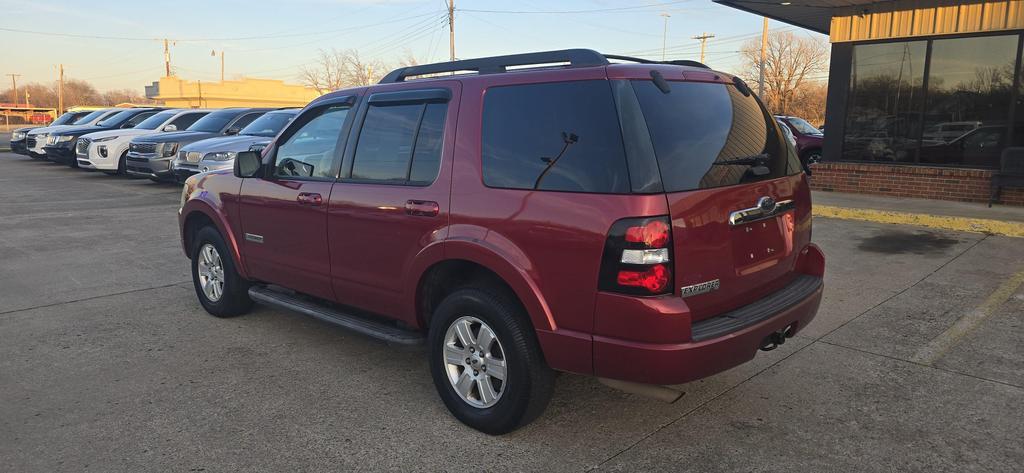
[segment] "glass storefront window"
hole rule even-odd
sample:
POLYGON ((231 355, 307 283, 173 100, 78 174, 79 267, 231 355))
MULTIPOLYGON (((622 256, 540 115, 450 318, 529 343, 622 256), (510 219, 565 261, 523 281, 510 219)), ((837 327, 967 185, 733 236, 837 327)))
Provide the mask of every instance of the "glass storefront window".
POLYGON ((915 158, 914 151, 920 131, 920 112, 923 101, 923 83, 927 45, 926 41, 858 45, 854 47, 850 87, 850 96, 845 133, 843 159, 862 161, 866 160, 912 162, 915 158))
POLYGON ((1018 105, 1014 120, 1021 125, 1009 127, 1010 109, 1015 98, 1020 102, 1022 94, 1013 91, 1015 67, 1024 67, 1017 57, 1019 35, 998 35, 854 45, 842 159, 854 161, 881 161, 910 164, 963 166, 981 168, 998 167, 1000 151, 1008 145, 1024 146, 1024 102, 1018 105), (924 77, 927 62, 928 78, 924 77))
POLYGON ((1007 144, 1009 106, 1011 102, 1018 37, 1014 35, 933 40, 929 69, 927 105, 919 161, 923 164, 959 165, 975 167, 993 167, 998 165, 1000 152, 1007 144))

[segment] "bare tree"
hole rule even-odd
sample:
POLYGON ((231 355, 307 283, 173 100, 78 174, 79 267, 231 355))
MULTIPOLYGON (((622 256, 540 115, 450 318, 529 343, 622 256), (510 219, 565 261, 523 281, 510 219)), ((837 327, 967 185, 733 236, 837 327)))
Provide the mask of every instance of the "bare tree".
MULTIPOLYGON (((822 40, 804 36, 798 36, 790 32, 770 32, 768 38, 768 42, 765 61, 765 91, 762 99, 771 111, 778 114, 792 114, 793 102, 799 95, 798 91, 817 76, 827 72, 829 56, 827 44, 822 40)), ((757 38, 749 41, 742 46, 741 51, 743 58, 743 75, 753 84, 757 83, 759 75, 761 40, 757 38)))
POLYGON ((358 51, 352 49, 342 50, 333 49, 329 50, 322 50, 316 65, 300 69, 300 80, 322 94, 345 87, 364 86, 378 82, 383 75, 388 72, 385 64, 378 60, 367 61, 360 58, 358 51))

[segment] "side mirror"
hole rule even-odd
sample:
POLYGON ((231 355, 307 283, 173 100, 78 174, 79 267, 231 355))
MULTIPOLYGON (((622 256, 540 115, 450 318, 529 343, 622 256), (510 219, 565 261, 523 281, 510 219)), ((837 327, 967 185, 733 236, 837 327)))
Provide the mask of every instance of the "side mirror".
POLYGON ((170 132, 177 131, 177 129, 176 125, 172 124, 168 124, 170 125, 166 125, 163 129, 164 132, 170 132))
POLYGON ((260 177, 262 169, 262 158, 261 153, 250 151, 238 152, 234 162, 233 172, 236 177, 246 178, 253 177, 260 177))
POLYGON ((240 132, 240 128, 236 127, 232 127, 226 130, 226 135, 236 135, 240 132))

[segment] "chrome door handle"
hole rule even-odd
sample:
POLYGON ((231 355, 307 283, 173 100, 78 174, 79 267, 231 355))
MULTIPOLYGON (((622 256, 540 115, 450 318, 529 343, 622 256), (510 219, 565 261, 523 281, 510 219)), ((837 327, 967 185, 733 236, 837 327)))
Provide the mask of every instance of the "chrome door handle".
POLYGON ((774 217, 789 210, 793 209, 795 205, 793 200, 788 200, 776 202, 773 198, 765 196, 759 199, 756 206, 746 209, 738 210, 731 213, 729 217, 729 225, 734 226, 741 225, 774 217))

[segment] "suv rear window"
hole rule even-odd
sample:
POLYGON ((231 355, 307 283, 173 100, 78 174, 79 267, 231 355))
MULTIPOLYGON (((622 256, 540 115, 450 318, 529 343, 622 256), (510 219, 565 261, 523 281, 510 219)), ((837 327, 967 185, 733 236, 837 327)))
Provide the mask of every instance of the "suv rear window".
POLYGON ((652 81, 634 80, 633 86, 640 104, 653 144, 665 191, 670 192, 727 186, 776 178, 798 173, 801 169, 799 162, 789 146, 781 138, 773 118, 766 113, 753 96, 744 96, 734 86, 717 83, 669 82, 671 92, 663 94, 652 81), (769 172, 756 176, 752 165, 728 162, 762 154, 767 156, 763 163, 769 172))
POLYGON ((484 102, 482 140, 483 182, 489 187, 599 193, 630 193, 630 185, 619 122, 609 82, 602 80, 492 87, 486 91, 484 102))

